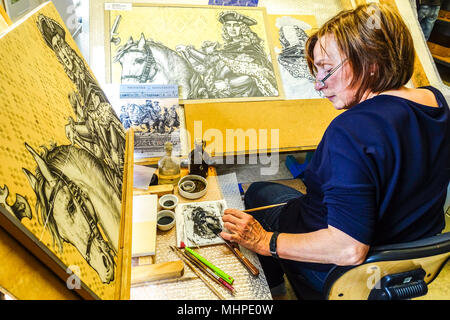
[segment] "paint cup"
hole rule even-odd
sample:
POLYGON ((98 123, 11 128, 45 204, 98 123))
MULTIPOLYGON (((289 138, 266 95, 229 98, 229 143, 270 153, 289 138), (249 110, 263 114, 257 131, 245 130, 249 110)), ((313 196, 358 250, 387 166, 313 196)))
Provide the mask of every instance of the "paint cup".
POLYGON ((178 199, 176 195, 171 194, 167 194, 160 197, 159 202, 160 205, 163 209, 170 210, 174 209, 178 204, 178 199))
POLYGON ((163 210, 158 212, 157 217, 157 228, 163 231, 167 231, 171 229, 175 224, 175 215, 173 211, 167 210, 163 210))
POLYGON ((186 175, 179 180, 178 187, 178 191, 181 196, 188 199, 196 199, 200 198, 206 194, 208 185, 207 181, 204 177, 197 175, 186 175), (189 189, 192 182, 196 186, 192 189, 189 189), (186 183, 187 184, 189 192, 182 188, 186 187, 186 183))
POLYGON ((184 191, 187 192, 191 192, 195 190, 195 182, 190 180, 187 180, 180 184, 180 188, 184 191))

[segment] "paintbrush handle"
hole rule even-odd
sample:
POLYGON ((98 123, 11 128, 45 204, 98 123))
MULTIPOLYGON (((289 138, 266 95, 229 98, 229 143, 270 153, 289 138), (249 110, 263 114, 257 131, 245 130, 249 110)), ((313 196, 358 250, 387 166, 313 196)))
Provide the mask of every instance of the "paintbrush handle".
POLYGON ((257 211, 268 209, 280 206, 286 205, 287 204, 286 202, 284 203, 275 204, 271 205, 265 206, 254 208, 243 210, 243 212, 247 213, 257 211))
POLYGON ((243 265, 249 270, 252 275, 257 276, 259 275, 259 271, 242 253, 239 249, 237 244, 229 242, 229 241, 224 239, 220 234, 218 234, 228 247, 243 265))
POLYGON ((233 247, 233 252, 236 256, 243 264, 249 271, 252 275, 257 276, 259 275, 259 271, 242 253, 237 247, 233 247))
POLYGON ((173 247, 176 249, 174 250, 177 254, 190 268, 208 287, 217 297, 222 300, 225 300, 225 298, 208 282, 196 268, 195 266, 184 257, 177 247, 173 247))

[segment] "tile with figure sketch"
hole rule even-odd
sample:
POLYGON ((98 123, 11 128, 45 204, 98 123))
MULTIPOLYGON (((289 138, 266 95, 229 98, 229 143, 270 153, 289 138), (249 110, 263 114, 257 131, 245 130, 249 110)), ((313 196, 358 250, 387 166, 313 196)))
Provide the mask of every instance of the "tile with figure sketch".
POLYGON ((186 245, 192 247, 209 245, 223 243, 223 240, 216 233, 223 229, 222 215, 225 209, 227 208, 225 200, 220 200, 216 201, 194 202, 189 203, 179 204, 176 209, 177 221, 177 235, 179 244, 183 241, 186 245))

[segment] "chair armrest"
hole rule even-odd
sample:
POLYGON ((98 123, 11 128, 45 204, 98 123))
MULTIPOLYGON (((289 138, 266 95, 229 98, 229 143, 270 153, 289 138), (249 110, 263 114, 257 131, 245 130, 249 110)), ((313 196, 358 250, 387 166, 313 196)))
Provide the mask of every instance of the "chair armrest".
POLYGON ((450 232, 418 240, 404 243, 403 243, 372 247, 369 252, 364 263, 368 263, 380 261, 395 260, 402 260, 419 258, 436 255, 443 253, 450 252, 450 232))
MULTIPOLYGON (((334 282, 350 270, 366 264, 382 261, 393 261, 417 259, 448 253, 450 252, 450 232, 445 233, 415 241, 389 245, 371 247, 365 261, 361 265, 351 266, 334 266, 329 272, 325 281, 323 294, 327 297, 334 282)), ((446 258, 449 259, 450 255, 446 258)))

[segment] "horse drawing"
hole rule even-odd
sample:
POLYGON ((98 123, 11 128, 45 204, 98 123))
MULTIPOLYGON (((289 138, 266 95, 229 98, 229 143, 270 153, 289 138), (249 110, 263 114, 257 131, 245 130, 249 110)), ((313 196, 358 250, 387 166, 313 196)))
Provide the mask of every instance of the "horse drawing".
POLYGON ((25 142, 26 148, 31 154, 37 164, 36 173, 32 174, 29 170, 22 168, 28 180, 36 195, 36 211, 39 223, 50 232, 53 242, 53 247, 57 246, 59 252, 63 251, 63 242, 73 244, 86 261, 98 274, 103 283, 109 283, 114 280, 115 266, 114 256, 117 256, 118 249, 121 207, 121 201, 114 188, 108 183, 107 172, 110 168, 103 164, 86 150, 71 145, 53 146, 49 149, 45 148, 43 152, 39 154, 25 142))
POLYGON ((200 76, 195 72, 187 61, 175 51, 159 43, 150 40, 146 40, 144 34, 141 34, 140 40, 135 42, 131 36, 127 43, 119 48, 114 58, 114 62, 118 62, 122 65, 121 80, 122 83, 144 83, 167 84, 176 84, 180 86, 182 91, 181 98, 186 99, 205 98, 205 89, 200 76))
POLYGON ((171 107, 166 109, 166 112, 164 116, 164 123, 165 125, 168 129, 170 133, 171 133, 179 128, 180 124, 178 115, 176 111, 177 107, 175 105, 171 107))

